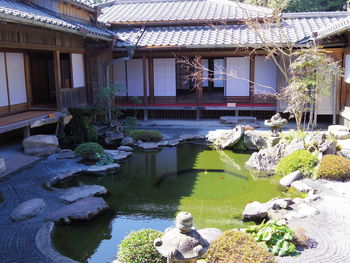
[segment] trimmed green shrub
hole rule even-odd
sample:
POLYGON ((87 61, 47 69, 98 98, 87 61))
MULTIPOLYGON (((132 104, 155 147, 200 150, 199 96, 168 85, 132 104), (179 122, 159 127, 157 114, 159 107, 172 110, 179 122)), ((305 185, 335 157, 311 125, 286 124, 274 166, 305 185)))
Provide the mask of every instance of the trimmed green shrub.
POLYGON ((158 142, 162 140, 163 139, 163 135, 159 132, 154 130, 129 130, 128 133, 129 136, 136 140, 140 140, 146 142, 158 142))
POLYGON ((317 165, 318 161, 318 157, 306 150, 298 150, 280 160, 276 167, 276 174, 283 176, 287 175, 297 170, 298 170, 302 173, 307 176, 311 176, 313 174, 314 168, 317 165))
POLYGON ((74 151, 80 157, 81 157, 86 160, 96 160, 100 159, 98 157, 100 154, 101 156, 105 153, 103 147, 97 143, 91 142, 87 142, 89 143, 83 143, 76 147, 74 151))
POLYGON ((343 157, 335 155, 325 155, 322 160, 317 174, 318 178, 330 180, 337 180, 341 181, 350 180, 350 160, 347 159, 343 157))
POLYGON ((267 250, 258 244, 249 234, 236 230, 224 231, 223 235, 213 242, 205 255, 205 257, 208 262, 223 263, 233 262, 246 263, 272 263, 276 262, 273 255, 267 250))
POLYGON ((248 228, 245 231, 251 235, 254 239, 256 241, 260 243, 261 241, 262 246, 269 250, 272 254, 280 256, 284 256, 296 254, 296 246, 292 242, 294 239, 294 233, 287 225, 277 223, 276 221, 271 220, 267 222, 263 222, 259 225, 255 225, 248 228))
POLYGON ((119 246, 118 256, 117 254, 118 260, 122 263, 165 263, 167 262, 166 258, 162 257, 159 253, 155 248, 153 244, 155 239, 162 237, 162 232, 150 229, 144 229, 132 232, 126 237, 124 239, 119 246))
POLYGON ((63 147, 75 147, 81 143, 90 142, 96 142, 98 139, 98 130, 96 126, 92 122, 96 109, 94 108, 87 107, 85 108, 69 108, 69 112, 71 113, 73 117, 71 121, 66 125, 64 129, 64 133, 60 137, 60 142, 63 147))

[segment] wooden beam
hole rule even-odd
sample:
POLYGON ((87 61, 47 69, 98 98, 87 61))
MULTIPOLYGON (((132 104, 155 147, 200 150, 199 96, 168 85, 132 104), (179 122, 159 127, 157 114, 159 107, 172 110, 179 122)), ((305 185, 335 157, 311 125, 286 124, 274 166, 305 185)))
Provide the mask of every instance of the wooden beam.
POLYGON ((10 112, 10 104, 11 106, 10 98, 10 94, 9 83, 8 76, 7 61, 7 56, 5 52, 4 54, 4 58, 5 68, 6 84, 7 92, 8 108, 8 112, 10 112))
POLYGON ((254 99, 255 85, 255 63, 256 59, 255 56, 251 56, 250 59, 250 74, 249 91, 249 97, 250 103, 254 103, 254 99))
POLYGON ((142 58, 143 64, 143 92, 144 96, 143 94, 143 99, 144 105, 148 105, 147 82, 147 60, 145 56, 142 58))
POLYGON ((32 103, 32 97, 31 80, 30 63, 30 58, 28 54, 26 53, 24 53, 24 57, 25 75, 26 90, 27 96, 27 102, 28 108, 30 108, 32 103))
POLYGON ((61 73, 60 53, 59 51, 55 51, 53 52, 54 56, 54 66, 55 80, 56 98, 57 109, 60 110, 62 110, 61 105, 61 88, 62 84, 61 73))
POLYGON ((154 88, 154 62, 152 57, 150 57, 148 58, 149 66, 149 89, 150 103, 153 104, 155 103, 154 88))
MULTIPOLYGON (((198 107, 199 107, 202 101, 203 91, 203 70, 201 69, 199 69, 199 72, 197 76, 196 85, 196 102, 198 107)), ((199 57, 198 62, 200 64, 202 64, 202 57, 199 57)))

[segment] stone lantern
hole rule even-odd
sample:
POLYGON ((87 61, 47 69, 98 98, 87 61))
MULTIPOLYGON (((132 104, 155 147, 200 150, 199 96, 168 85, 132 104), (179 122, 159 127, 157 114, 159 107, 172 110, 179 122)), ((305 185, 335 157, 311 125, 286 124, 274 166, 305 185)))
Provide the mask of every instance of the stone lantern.
POLYGON ((198 259, 204 255, 208 249, 209 245, 208 241, 203 238, 193 227, 193 218, 191 214, 187 212, 180 212, 176 218, 176 227, 168 229, 164 234, 162 238, 159 238, 154 241, 154 245, 160 254, 167 257, 167 263, 196 263, 198 259))
POLYGON ((280 114, 281 113, 277 113, 268 120, 265 120, 264 125, 270 127, 271 129, 271 133, 272 137, 279 137, 279 133, 282 131, 282 127, 288 123, 287 119, 282 118, 280 114))

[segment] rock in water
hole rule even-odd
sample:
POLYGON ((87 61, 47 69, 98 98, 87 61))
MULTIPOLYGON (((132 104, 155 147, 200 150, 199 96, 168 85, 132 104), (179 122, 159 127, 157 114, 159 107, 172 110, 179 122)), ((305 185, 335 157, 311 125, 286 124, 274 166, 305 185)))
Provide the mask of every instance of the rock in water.
POLYGON ((244 138, 243 136, 245 146, 250 150, 260 150, 267 147, 267 143, 265 138, 256 134, 256 132, 249 130, 244 132, 244 138))
POLYGON ((23 141, 24 152, 29 155, 44 157, 53 154, 58 153, 60 150, 58 139, 55 135, 36 135, 25 138, 23 141))
POLYGON ((86 186, 74 187, 68 188, 64 193, 64 194, 60 196, 60 199, 67 203, 71 203, 88 197, 99 196, 101 196, 107 194, 107 190, 105 187, 98 185, 84 185, 86 186))
POLYGON ((246 220, 259 220, 268 218, 268 214, 269 206, 265 204, 255 201, 254 202, 247 204, 243 212, 243 218, 246 220))
POLYGON ((273 172, 280 159, 275 153, 271 152, 267 149, 263 149, 258 152, 253 153, 245 165, 247 168, 257 170, 257 171, 266 173, 267 172, 273 172))
POLYGON ((108 131, 107 133, 106 131, 106 136, 104 140, 106 145, 111 146, 117 145, 118 144, 123 140, 124 136, 123 132, 113 131, 108 131))
POLYGON ((244 126, 239 125, 234 128, 235 129, 229 130, 219 130, 211 132, 208 136, 208 140, 212 142, 213 144, 221 149, 232 149, 238 142, 242 137, 244 133, 244 126))
POLYGON ((16 222, 21 221, 27 220, 36 216, 43 211, 46 205, 45 204, 44 200, 39 198, 35 198, 24 202, 17 206, 12 212, 10 216, 12 220, 16 222))
POLYGON ((63 207, 60 209, 52 213, 47 216, 47 220, 51 220, 57 223, 63 223, 68 224, 75 221, 87 221, 92 219, 103 212, 109 208, 108 204, 104 200, 103 198, 97 197, 90 197, 83 199, 63 207))

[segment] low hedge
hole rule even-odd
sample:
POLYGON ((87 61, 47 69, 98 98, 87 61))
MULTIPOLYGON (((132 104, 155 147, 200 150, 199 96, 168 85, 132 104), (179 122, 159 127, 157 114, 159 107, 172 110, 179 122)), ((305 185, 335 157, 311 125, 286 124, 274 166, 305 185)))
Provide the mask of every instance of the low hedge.
POLYGON ((272 263, 276 262, 273 255, 267 250, 258 244, 249 234, 236 230, 230 230, 223 233, 223 235, 213 242, 210 247, 205 256, 208 262, 223 263, 233 262, 246 263, 272 263))
POLYGON ((334 180, 341 181, 350 180, 350 160, 347 159, 343 157, 335 155, 325 155, 322 160, 317 174, 318 178, 330 180, 334 180))
POLYGON ((105 153, 103 148, 100 144, 92 142, 87 142, 89 143, 83 143, 76 147, 74 151, 80 157, 86 160, 96 160, 99 158, 96 156, 100 155, 102 155, 105 153))
POLYGON ((306 150, 298 150, 280 160, 276 167, 276 174, 282 176, 288 175, 289 174, 297 170, 298 170, 302 173, 307 176, 311 176, 313 173, 314 169, 318 162, 318 157, 306 150))
POLYGON ((159 132, 154 130, 129 130, 128 133, 129 136, 136 140, 140 140, 144 142, 158 142, 162 140, 163 139, 163 135, 159 132))
POLYGON ((119 246, 119 250, 117 255, 119 262, 124 263, 165 263, 167 262, 166 258, 161 256, 155 248, 153 244, 155 239, 162 237, 162 232, 150 229, 143 229, 141 230, 132 232, 126 237, 124 239, 119 246))

